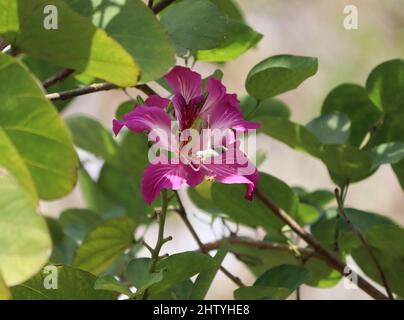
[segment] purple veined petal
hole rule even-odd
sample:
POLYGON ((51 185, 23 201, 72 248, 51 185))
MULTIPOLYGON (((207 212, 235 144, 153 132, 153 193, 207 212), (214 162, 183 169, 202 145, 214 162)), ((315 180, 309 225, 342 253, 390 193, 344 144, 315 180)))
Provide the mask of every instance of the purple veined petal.
POLYGON ((188 68, 180 66, 174 66, 165 76, 166 80, 176 94, 180 93, 184 98, 187 105, 190 101, 190 100, 197 97, 201 95, 202 91, 202 80, 201 75, 195 72, 188 68))
POLYGON ((260 123, 254 122, 246 121, 243 116, 242 112, 237 108, 232 107, 227 104, 222 104, 213 109, 208 120, 209 127, 213 129, 217 128, 218 129, 226 129, 231 128, 237 131, 245 131, 251 129, 257 129, 260 127, 260 123))
POLYGON ((166 98, 163 98, 157 95, 152 95, 148 97, 145 102, 145 105, 152 107, 156 107, 165 108, 169 106, 170 100, 166 98))
POLYGON ((230 94, 226 93, 226 88, 221 81, 217 79, 213 76, 210 76, 207 83, 206 89, 207 93, 207 97, 204 105, 200 113, 200 117, 205 120, 207 120, 208 116, 212 113, 214 109, 219 107, 223 104, 231 108, 237 108, 240 102, 237 98, 237 94, 230 94))
POLYGON ((206 87, 207 95, 207 97, 204 105, 202 109, 200 114, 201 118, 206 119, 207 115, 209 115, 216 106, 221 103, 224 98, 226 94, 226 89, 224 85, 217 79, 213 76, 209 76, 206 87))
POLYGON ((142 132, 146 130, 151 130, 155 128, 160 128, 164 130, 170 130, 171 124, 171 120, 167 113, 162 109, 158 107, 149 107, 142 105, 138 106, 132 111, 124 115, 121 122, 126 126, 132 131, 137 132, 142 132))
POLYGON ((161 157, 153 164, 149 164, 145 170, 142 178, 141 187, 143 197, 146 202, 150 204, 155 200, 163 189, 178 190, 186 181, 188 171, 184 165, 180 163, 176 164, 169 163, 168 159, 165 157, 161 157))
POLYGON ((124 115, 122 121, 114 120, 113 123, 113 129, 116 135, 120 131, 123 126, 125 126, 132 131, 137 132, 142 132, 146 130, 150 131, 148 135, 150 141, 154 141, 157 142, 158 146, 167 150, 176 151, 178 148, 178 139, 175 134, 171 129, 171 120, 168 114, 160 107, 150 107, 141 105, 138 106, 132 111, 124 115))
POLYGON ((212 177, 216 181, 226 184, 246 184, 247 188, 245 196, 246 200, 252 200, 254 191, 259 179, 258 169, 251 163, 243 152, 239 148, 239 141, 230 146, 226 152, 205 162, 203 167, 206 175, 212 177))

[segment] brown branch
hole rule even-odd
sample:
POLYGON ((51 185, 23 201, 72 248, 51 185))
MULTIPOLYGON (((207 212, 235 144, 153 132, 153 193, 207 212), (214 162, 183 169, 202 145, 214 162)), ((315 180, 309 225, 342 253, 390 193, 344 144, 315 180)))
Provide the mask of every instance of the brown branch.
POLYGON ((394 297, 388 283, 387 278, 380 263, 377 258, 369 244, 367 242, 362 232, 355 226, 347 215, 344 208, 343 201, 344 196, 339 192, 338 188, 335 189, 335 194, 338 206, 338 212, 347 225, 348 224, 355 236, 359 239, 366 250, 377 269, 380 277, 387 293, 390 299, 394 300, 394 297))
POLYGON ((50 77, 42 82, 43 87, 46 89, 55 84, 62 81, 72 74, 75 71, 72 69, 65 69, 61 71, 50 77))
MULTIPOLYGON (((205 250, 208 251, 216 250, 227 243, 238 245, 242 245, 256 248, 262 250, 268 250, 288 252, 294 253, 293 249, 289 245, 280 243, 273 243, 262 241, 251 240, 238 237, 231 236, 229 237, 207 243, 203 244, 202 245, 205 250)), ((295 248, 303 257, 317 256, 315 251, 310 248, 295 248)))
MULTIPOLYGON (((279 218, 293 230, 298 235, 312 247, 317 253, 320 256, 326 261, 329 266, 338 271, 341 275, 346 276, 345 271, 347 269, 347 265, 340 260, 335 254, 327 249, 315 238, 302 227, 283 210, 276 205, 269 197, 258 188, 255 191, 256 196, 279 218)), ((388 298, 365 279, 357 274, 358 286, 376 300, 386 300, 388 298)))
MULTIPOLYGON (((64 100, 69 99, 74 97, 88 94, 101 91, 105 91, 113 89, 119 89, 120 87, 111 83, 95 83, 85 87, 77 88, 65 91, 47 94, 46 98, 52 101, 57 100, 64 100)), ((144 84, 139 85, 133 87, 139 89, 147 95, 151 95, 156 94, 153 89, 148 86, 144 84)))
POLYGON ((152 9, 155 14, 157 14, 163 10, 175 1, 176 0, 162 0, 154 6, 153 9, 152 9))
MULTIPOLYGON (((180 208, 176 211, 179 215, 189 230, 192 235, 194 239, 197 243, 202 253, 209 255, 208 251, 209 252, 201 240, 190 222, 187 216, 185 209, 179 196, 177 192, 178 191, 175 191, 180 208)), ((230 279, 238 286, 241 287, 245 286, 241 280, 241 279, 234 275, 224 267, 220 265, 220 270, 230 279)))

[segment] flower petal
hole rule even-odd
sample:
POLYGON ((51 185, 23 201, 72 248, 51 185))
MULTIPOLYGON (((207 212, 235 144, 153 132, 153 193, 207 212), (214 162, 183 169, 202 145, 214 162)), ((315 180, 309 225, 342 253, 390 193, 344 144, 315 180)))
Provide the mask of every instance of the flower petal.
POLYGON ((145 102, 145 105, 152 107, 156 107, 165 108, 169 106, 170 100, 166 98, 163 98, 157 95, 152 95, 148 97, 145 102))
POLYGON ((217 181, 226 184, 246 184, 247 188, 245 198, 252 201, 254 191, 259 179, 259 175, 255 166, 251 163, 243 152, 239 148, 239 143, 235 143, 228 147, 227 151, 220 155, 210 159, 204 163, 205 175, 212 177, 217 181))
POLYGON ((203 181, 205 176, 205 172, 202 170, 197 171, 193 170, 190 166, 187 166, 188 173, 187 176, 187 184, 192 187, 196 187, 198 185, 203 181))
POLYGON ((137 132, 142 132, 146 130, 150 131, 148 135, 150 141, 156 141, 159 147, 172 151, 177 150, 178 144, 174 132, 171 131, 171 120, 168 114, 160 107, 150 107, 142 105, 136 107, 133 111, 124 115, 122 121, 114 120, 114 127, 113 128, 114 132, 119 132, 123 125, 132 131, 137 132))
POLYGON ((149 164, 145 170, 142 179, 141 188, 143 197, 146 202, 150 204, 157 198, 159 194, 162 189, 167 189, 178 190, 186 181, 187 171, 185 166, 180 163, 178 164, 174 164, 168 163, 167 158, 163 157, 159 158, 160 163, 153 164, 149 164))
POLYGON ((180 125, 180 129, 183 130, 190 128, 193 124, 198 115, 199 111, 197 104, 198 104, 200 96, 193 99, 187 104, 185 100, 181 94, 176 94, 172 99, 175 112, 175 116, 178 121, 180 125))
POLYGON ((240 102, 237 98, 236 94, 226 94, 226 88, 221 81, 217 79, 213 76, 209 76, 206 87, 207 95, 208 93, 206 100, 202 109, 200 113, 200 117, 207 121, 208 114, 209 116, 217 106, 218 108, 222 104, 236 108, 240 102))
POLYGON ((243 114, 238 108, 234 107, 227 103, 223 103, 213 109, 210 115, 209 120, 209 125, 211 129, 226 129, 231 128, 237 131, 245 131, 251 129, 256 129, 260 127, 260 124, 256 122, 252 122, 244 120, 243 114))
POLYGON ((188 68, 179 66, 175 66, 170 72, 166 74, 165 78, 176 94, 179 93, 184 97, 186 103, 189 103, 190 100, 201 95, 202 89, 202 82, 201 75, 197 73, 192 71, 188 68))

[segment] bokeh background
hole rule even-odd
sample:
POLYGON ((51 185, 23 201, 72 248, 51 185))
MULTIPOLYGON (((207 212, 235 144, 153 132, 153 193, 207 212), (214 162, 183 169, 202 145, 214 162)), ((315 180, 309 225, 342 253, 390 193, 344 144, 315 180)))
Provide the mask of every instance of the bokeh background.
MULTIPOLYGON (((386 60, 404 56, 404 0, 237 0, 238 4, 242 10, 249 25, 265 36, 256 48, 251 50, 236 60, 223 65, 197 62, 194 68, 206 77, 219 67, 224 73, 223 81, 229 90, 241 96, 245 94, 244 81, 249 70, 258 62, 270 56, 283 53, 319 57, 319 70, 317 74, 303 83, 297 90, 279 96, 292 110, 292 120, 304 124, 319 114, 322 103, 328 92, 339 84, 346 82, 364 85, 367 75, 378 64, 386 60), (359 28, 355 30, 347 30, 343 27, 344 7, 350 4, 357 6, 359 14, 359 28)), ((268 137, 258 136, 258 147, 266 151, 266 159, 259 169, 283 180, 292 186, 304 185, 308 190, 323 188, 332 190, 334 186, 329 177, 326 168, 320 161, 301 153, 296 152, 268 137)), ((371 177, 350 187, 346 204, 353 207, 386 215, 404 225, 404 195, 395 176, 389 166, 383 166, 371 177)), ((123 91, 111 91, 77 97, 63 113, 65 117, 79 113, 89 114, 98 119, 110 130, 116 107, 129 98, 123 91)), ((200 212, 188 201, 185 191, 181 190, 187 208, 190 213, 190 219, 205 243, 221 237, 228 232, 219 224, 210 225, 210 217, 200 212)), ((169 216, 167 223, 166 234, 174 235, 174 240, 168 243, 164 248, 167 253, 198 249, 196 244, 177 216, 169 216)), ((341 281, 338 286, 330 289, 318 289, 305 286, 301 291, 301 299, 368 299, 367 295, 360 290, 346 290, 341 281)), ((42 212, 51 216, 58 216, 65 208, 86 207, 78 186, 70 195, 62 200, 41 203, 42 212)), ((231 299, 235 285, 219 272, 209 293, 207 298, 222 299, 231 299)), ((234 273, 240 276, 245 283, 250 284, 255 280, 246 267, 229 254, 224 265, 234 273)), ((97 177, 102 161, 92 157, 84 152, 79 152, 92 176, 97 177)), ((154 243, 156 236, 156 228, 152 227, 147 230, 146 241, 154 243)), ((134 97, 140 93, 134 89, 127 92, 134 97)), ((239 234, 248 234, 249 230, 241 230, 239 234)))

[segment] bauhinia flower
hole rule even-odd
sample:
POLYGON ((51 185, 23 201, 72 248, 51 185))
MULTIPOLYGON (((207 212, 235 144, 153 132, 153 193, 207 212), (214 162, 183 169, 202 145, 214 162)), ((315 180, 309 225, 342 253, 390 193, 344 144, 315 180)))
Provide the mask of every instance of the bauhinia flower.
POLYGON ((118 134, 123 126, 134 132, 147 132, 149 140, 153 141, 160 151, 147 167, 144 172, 141 188, 145 201, 150 205, 163 189, 177 190, 185 184, 194 187, 201 183, 206 178, 227 184, 247 184, 246 199, 251 200, 258 180, 258 171, 241 150, 236 133, 259 128, 259 123, 246 121, 238 108, 239 102, 235 94, 228 94, 224 85, 212 75, 208 78, 204 92, 201 75, 184 67, 176 66, 164 77, 174 92, 172 99, 163 98, 156 95, 150 96, 142 105, 135 105, 134 110, 124 115, 122 120, 113 120, 113 133, 118 134))

